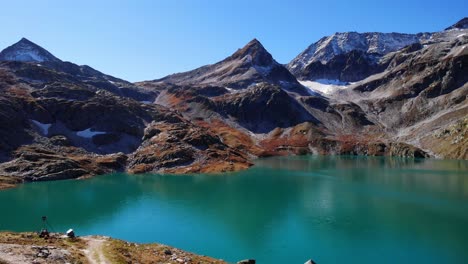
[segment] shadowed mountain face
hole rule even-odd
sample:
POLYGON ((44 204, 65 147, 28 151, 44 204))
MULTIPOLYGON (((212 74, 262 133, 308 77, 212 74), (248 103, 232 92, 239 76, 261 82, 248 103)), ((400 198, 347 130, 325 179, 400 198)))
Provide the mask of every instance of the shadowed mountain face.
POLYGON ((74 90, 79 88, 95 92, 99 90, 105 90, 119 96, 128 97, 142 101, 152 101, 156 97, 156 93, 152 91, 145 91, 126 81, 102 73, 86 65, 80 66, 69 62, 65 62, 57 58, 49 52, 23 37, 20 41, 0 52, 0 62, 1 66, 9 69, 20 79, 27 82, 35 88, 41 89, 40 93, 54 94, 58 97, 62 96, 69 97, 68 89, 72 86, 74 90), (58 92, 57 85, 61 86, 61 92, 58 92))
POLYGON ((376 63, 377 59, 380 56, 376 54, 369 54, 363 51, 357 50, 352 50, 352 51, 334 56, 325 64, 319 61, 312 62, 305 66, 300 73, 300 78, 310 80, 322 79, 335 80, 350 82, 361 80, 371 75, 382 71, 384 67, 376 63))
POLYGON ((277 86, 266 83, 260 83, 245 89, 232 92, 220 87, 172 87, 162 92, 158 98, 157 103, 176 109, 186 115, 189 119, 210 121, 211 120, 222 120, 227 121, 237 127, 242 128, 255 133, 267 133, 277 128, 287 128, 304 122, 321 123, 316 119, 295 98, 277 86), (215 88, 218 93, 207 93, 207 90, 215 91, 215 88))
POLYGON ((446 30, 457 29, 468 29, 468 17, 466 17, 462 19, 450 27, 446 28, 446 30))
POLYGON ((285 90, 303 95, 308 95, 307 91, 284 66, 276 62, 271 55, 258 40, 254 39, 245 46, 237 51, 232 55, 224 60, 214 64, 201 67, 192 71, 170 75, 161 79, 152 81, 180 85, 213 86, 222 86, 231 89, 245 89, 252 85, 263 82, 280 86, 285 90))
POLYGON ((34 62, 62 62, 46 50, 23 37, 20 41, 9 47, 0 52, 0 60, 5 61, 11 61, 34 62))
POLYGON ((218 112, 227 117, 234 117, 236 122, 251 131, 257 133, 267 133, 276 128, 287 128, 305 122, 319 123, 300 103, 277 86, 272 86, 268 84, 262 83, 244 92, 226 96, 215 101, 218 112))

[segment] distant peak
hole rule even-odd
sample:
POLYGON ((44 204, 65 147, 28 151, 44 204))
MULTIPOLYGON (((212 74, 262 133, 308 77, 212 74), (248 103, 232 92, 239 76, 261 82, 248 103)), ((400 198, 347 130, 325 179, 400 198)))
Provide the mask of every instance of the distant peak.
POLYGON ((247 45, 247 46, 258 45, 263 46, 259 40, 255 38, 251 40, 247 45))
POLYGON ((24 37, 22 37, 19 42, 23 42, 24 44, 24 42, 29 43, 33 43, 31 41, 24 37))
POLYGON ((263 56, 267 55, 271 57, 271 56, 261 43, 255 38, 249 42, 242 48, 235 52, 233 55, 234 58, 241 58, 249 55, 252 57, 263 56))
POLYGON ((24 45, 36 47, 42 48, 41 47, 28 39, 24 37, 19 40, 19 41, 12 45, 13 46, 26 46, 24 45))
POLYGON ((458 28, 456 29, 467 29, 468 27, 468 17, 464 17, 464 18, 458 21, 458 22, 451 26, 447 28, 445 29, 447 30, 454 29, 458 28))
POLYGON ((60 60, 44 49, 38 45, 27 39, 23 37, 19 41, 0 52, 0 60, 9 61, 35 62, 54 61, 56 62, 60 60))
POLYGON ((243 55, 243 56, 248 54, 253 55, 250 53, 263 52, 267 52, 263 45, 262 45, 260 41, 255 38, 249 42, 242 48, 237 51, 236 53, 239 53, 243 55))

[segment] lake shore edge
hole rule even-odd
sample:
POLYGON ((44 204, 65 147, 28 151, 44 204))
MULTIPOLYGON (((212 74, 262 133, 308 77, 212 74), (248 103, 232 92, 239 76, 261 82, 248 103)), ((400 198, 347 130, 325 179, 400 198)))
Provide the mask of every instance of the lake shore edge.
POLYGON ((9 263, 105 263, 188 263, 214 263, 219 264, 228 262, 206 256, 202 256, 169 246, 156 243, 147 244, 135 243, 125 241, 105 236, 82 236, 74 238, 70 238, 61 233, 51 233, 48 238, 40 238, 38 234, 33 232, 23 232, 19 233, 6 231, 0 231, 0 263, 4 264, 9 263))
MULTIPOLYGON (((292 155, 288 152, 269 152, 268 154, 264 153, 260 156, 246 160, 226 161, 214 161, 203 166, 197 165, 176 167, 159 171, 163 174, 189 174, 204 173, 213 174, 229 172, 234 172, 246 170, 253 167, 256 159, 278 156, 293 156, 316 155, 312 153, 303 153, 299 152, 292 155)), ((321 152, 317 155, 331 156, 335 153, 340 156, 344 155, 361 156, 385 156, 411 158, 428 158, 435 157, 418 148, 404 143, 395 143, 388 146, 383 152, 377 147, 372 144, 362 146, 358 144, 354 145, 350 149, 346 148, 341 148, 339 152, 321 152)), ((145 174, 151 174, 151 172, 123 169, 114 169, 121 166, 114 166, 115 164, 106 169, 89 169, 81 176, 69 175, 70 170, 58 171, 59 177, 54 176, 50 177, 46 175, 39 178, 22 177, 17 177, 9 175, 2 175, 0 170, 0 191, 16 187, 23 183, 41 181, 51 181, 73 179, 84 179, 112 173, 126 173, 138 175, 145 174)), ((106 167, 109 167, 106 162, 106 167)), ((112 164, 115 162, 109 162, 112 164)))

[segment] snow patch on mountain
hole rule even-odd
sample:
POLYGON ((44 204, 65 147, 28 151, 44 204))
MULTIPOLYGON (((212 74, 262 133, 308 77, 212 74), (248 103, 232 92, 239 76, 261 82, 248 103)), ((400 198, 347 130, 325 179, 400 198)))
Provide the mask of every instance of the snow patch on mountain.
POLYGON ((336 33, 330 36, 322 38, 318 42, 314 43, 301 53, 288 64, 288 68, 295 74, 308 65, 314 62, 319 61, 324 64, 331 60, 335 56, 356 50, 363 51, 370 54, 378 54, 383 55, 400 49, 406 46, 429 38, 431 34, 412 34, 390 33, 379 33, 375 32, 369 33, 346 32, 344 33, 336 33))
POLYGON ((20 49, 8 54, 4 57, 6 59, 4 60, 15 61, 21 61, 25 62, 30 61, 43 62, 47 59, 40 55, 38 51, 31 48, 31 47, 26 46, 21 49, 20 49))
MULTIPOLYGON (((243 91, 241 89, 237 89, 228 87, 224 87, 228 92, 232 94, 235 93, 239 93, 243 91)), ((253 85, 251 84, 248 88, 252 87, 253 85)))
POLYGON ((107 132, 99 131, 91 131, 91 128, 89 128, 84 130, 76 132, 76 135, 82 137, 87 138, 91 138, 96 135, 105 134, 107 134, 107 132))
POLYGON ((349 87, 350 83, 342 82, 338 80, 318 79, 320 80, 310 81, 299 81, 301 84, 309 89, 313 92, 322 94, 329 95, 339 90, 341 90, 345 89, 349 87))

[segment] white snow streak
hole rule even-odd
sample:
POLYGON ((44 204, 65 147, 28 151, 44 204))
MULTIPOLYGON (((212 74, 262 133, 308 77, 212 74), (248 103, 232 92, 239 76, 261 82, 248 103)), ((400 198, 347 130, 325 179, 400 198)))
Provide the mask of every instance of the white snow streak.
POLYGON ((76 132, 77 136, 83 137, 86 138, 91 138, 96 135, 103 134, 107 134, 107 132, 97 131, 91 131, 91 128, 88 128, 88 129, 76 132))
POLYGON ((310 81, 299 81, 302 85, 308 88, 313 92, 317 93, 317 92, 328 95, 333 93, 338 90, 345 89, 348 87, 348 83, 345 83, 338 80, 337 80, 318 79, 320 80, 310 81))

